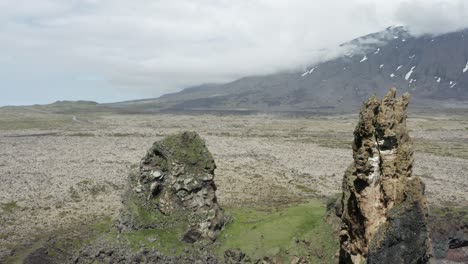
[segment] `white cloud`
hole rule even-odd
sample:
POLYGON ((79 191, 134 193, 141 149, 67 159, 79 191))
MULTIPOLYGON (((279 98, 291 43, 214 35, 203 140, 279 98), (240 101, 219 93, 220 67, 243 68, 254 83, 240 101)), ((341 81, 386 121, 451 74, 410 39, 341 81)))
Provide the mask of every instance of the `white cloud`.
MULTIPOLYGON (((343 1, 339 0, 318 1, 302 0, 277 1, 267 0, 220 0, 216 1, 204 0, 193 1, 189 0, 170 1, 152 0, 129 1, 119 0, 40 0, 2 0, 0 4, 0 60, 2 67, 9 67, 20 74, 23 68, 27 77, 27 71, 36 70, 60 78, 64 72, 73 72, 93 85, 92 78, 86 76, 99 76, 101 86, 103 79, 118 92, 140 97, 155 96, 191 85, 207 82, 223 82, 247 75, 272 73, 276 71, 303 67, 334 54, 336 45, 359 36, 381 30, 390 25, 398 23, 408 24, 415 33, 440 33, 468 26, 467 8, 463 0, 443 1, 422 1, 412 0, 386 1, 356 0, 343 1)), ((68 91, 78 97, 81 91, 68 91)), ((0 79, 0 87, 5 87, 0 79)))
POLYGON ((411 31, 415 34, 440 34, 463 29, 468 27, 468 3, 464 0, 447 0, 443 1, 439 0, 431 1, 414 0, 412 1, 405 1, 397 8, 395 15, 396 18, 403 23, 411 26, 411 31))

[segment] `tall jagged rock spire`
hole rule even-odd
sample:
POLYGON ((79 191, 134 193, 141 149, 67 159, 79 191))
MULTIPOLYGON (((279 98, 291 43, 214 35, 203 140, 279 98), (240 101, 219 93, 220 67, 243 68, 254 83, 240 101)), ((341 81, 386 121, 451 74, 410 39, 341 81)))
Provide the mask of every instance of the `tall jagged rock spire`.
POLYGON ((413 140, 409 137, 406 125, 407 109, 409 101, 409 94, 405 94, 401 97, 396 98, 396 89, 392 88, 382 100, 378 100, 375 96, 366 101, 360 111, 359 122, 354 132, 353 153, 354 161, 345 173, 343 181, 342 211, 341 216, 343 224, 340 234, 341 251, 340 256, 340 263, 427 263, 430 253, 430 243, 427 226, 427 210, 424 195, 424 185, 420 179, 412 176, 413 158, 413 140))

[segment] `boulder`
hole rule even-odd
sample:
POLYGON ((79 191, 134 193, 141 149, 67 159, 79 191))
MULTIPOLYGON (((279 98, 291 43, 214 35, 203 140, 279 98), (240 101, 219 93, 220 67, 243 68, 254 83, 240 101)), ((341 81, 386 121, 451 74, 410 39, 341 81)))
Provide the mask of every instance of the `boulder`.
POLYGON ((137 170, 131 173, 129 178, 130 186, 124 198, 124 207, 120 223, 120 229, 127 229, 164 228, 183 223, 186 227, 185 233, 181 239, 186 242, 191 243, 204 239, 215 240, 218 233, 224 224, 224 214, 216 200, 216 186, 214 182, 214 171, 216 166, 212 156, 204 142, 196 132, 184 132, 168 136, 160 141, 155 142, 142 159, 137 170))

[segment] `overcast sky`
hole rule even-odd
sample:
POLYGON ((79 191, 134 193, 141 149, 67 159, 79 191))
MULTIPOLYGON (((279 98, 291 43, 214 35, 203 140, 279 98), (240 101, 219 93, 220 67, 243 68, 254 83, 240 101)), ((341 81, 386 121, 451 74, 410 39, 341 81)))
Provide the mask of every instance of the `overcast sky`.
POLYGON ((381 30, 393 24, 405 24, 416 34, 439 34, 468 27, 468 2, 464 0, 393 0, 282 0, 134 0, 0 0, 0 105, 48 103, 58 100, 76 100, 81 99, 107 102, 152 97, 202 83, 230 81, 243 76, 270 73, 283 70, 305 67, 333 53, 335 46, 356 37, 381 30), (329 50, 324 55, 323 49, 329 50))

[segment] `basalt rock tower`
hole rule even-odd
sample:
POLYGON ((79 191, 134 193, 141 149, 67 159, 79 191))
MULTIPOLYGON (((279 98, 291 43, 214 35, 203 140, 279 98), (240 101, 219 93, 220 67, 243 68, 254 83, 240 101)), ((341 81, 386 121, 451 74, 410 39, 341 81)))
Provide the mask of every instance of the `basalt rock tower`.
POLYGON ((366 101, 360 111, 359 122, 354 132, 353 153, 354 161, 345 172, 342 188, 343 189, 341 218, 343 223, 340 234, 340 263, 427 263, 430 256, 430 242, 427 224, 427 208, 424 193, 424 185, 420 178, 412 176, 413 158, 413 141, 409 136, 406 124, 407 108, 409 101, 409 94, 405 94, 401 97, 396 98, 396 89, 392 88, 382 100, 378 100, 375 96, 366 101))
POLYGON ((178 225, 185 229, 184 234, 181 239, 186 242, 192 243, 201 240, 215 240, 218 233, 224 224, 224 214, 218 203, 216 198, 214 178, 215 163, 203 140, 194 132, 186 132, 168 136, 160 141, 155 142, 141 161, 138 169, 129 176, 130 187, 124 198, 124 208, 120 222, 120 229, 130 229, 135 230, 149 228, 164 228, 178 225))

